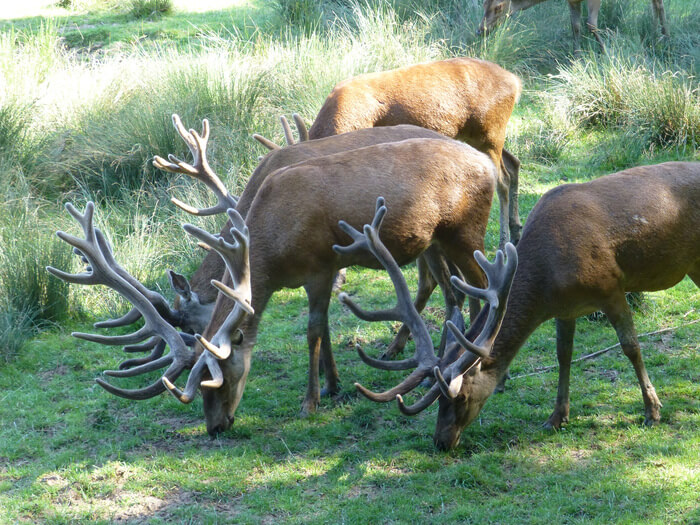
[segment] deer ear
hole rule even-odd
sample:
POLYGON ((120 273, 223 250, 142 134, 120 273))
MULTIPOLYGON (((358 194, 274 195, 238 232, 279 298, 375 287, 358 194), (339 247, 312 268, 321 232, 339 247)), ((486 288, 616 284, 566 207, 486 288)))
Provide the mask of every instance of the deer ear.
POLYGON ((185 276, 177 273, 171 270, 167 270, 167 271, 172 289, 186 300, 191 300, 191 288, 189 282, 185 276))

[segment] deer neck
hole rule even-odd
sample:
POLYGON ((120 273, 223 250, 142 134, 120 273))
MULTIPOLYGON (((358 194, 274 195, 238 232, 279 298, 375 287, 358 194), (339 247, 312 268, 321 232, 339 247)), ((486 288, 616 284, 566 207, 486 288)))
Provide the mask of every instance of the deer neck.
POLYGON ((539 268, 529 268, 527 258, 523 257, 516 272, 509 297, 507 309, 500 329, 489 358, 482 363, 481 372, 486 376, 484 380, 490 383, 494 387, 499 383, 506 373, 510 364, 534 330, 545 321, 553 316, 547 307, 548 303, 544 298, 546 289, 542 283, 547 281, 541 278, 539 268))

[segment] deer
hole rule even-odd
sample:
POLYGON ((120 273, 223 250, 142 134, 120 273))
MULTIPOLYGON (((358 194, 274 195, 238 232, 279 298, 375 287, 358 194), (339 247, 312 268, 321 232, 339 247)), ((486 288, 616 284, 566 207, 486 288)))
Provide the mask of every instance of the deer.
MULTIPOLYGON (((484 14, 477 31, 478 35, 488 35, 504 18, 517 12, 532 7, 546 0, 484 0, 484 14)), ((584 0, 567 0, 569 6, 575 54, 580 54, 581 14, 581 5, 584 0)), ((598 30, 598 16, 602 0, 586 0, 588 14, 586 23, 588 30, 592 33, 604 53, 605 47, 598 30)), ((667 38, 669 33, 663 0, 652 0, 652 6, 654 13, 654 20, 658 20, 661 26, 662 35, 667 38)))
MULTIPOLYGON (((332 246, 355 235, 355 229, 370 218, 378 195, 384 195, 394 207, 383 219, 386 245, 400 265, 410 263, 436 243, 473 286, 485 286, 486 277, 471 253, 481 250, 496 182, 496 168, 489 157, 466 144, 443 139, 421 138, 385 143, 314 158, 277 170, 263 181, 241 225, 234 222, 232 246, 246 246, 245 256, 235 256, 238 267, 229 267, 222 282, 212 282, 223 293, 217 298, 211 320, 203 334, 180 335, 184 342, 172 343, 175 337, 168 333, 167 346, 199 343, 204 349, 196 360, 189 354, 178 361, 178 368, 193 366, 183 391, 174 384, 177 374, 169 368, 160 384, 130 391, 98 381, 113 394, 138 399, 155 396, 166 388, 183 403, 191 402, 199 388, 202 394, 207 432, 214 436, 230 427, 243 394, 261 316, 274 292, 285 287, 305 287, 309 301, 308 343, 309 351, 309 382, 301 413, 314 412, 320 400, 319 357, 324 356, 326 390, 337 391, 338 376, 330 346, 328 313, 333 277, 337 269, 353 265, 379 267, 370 255, 336 252, 332 246), (225 303, 233 298, 234 308, 225 303)), ((84 339, 111 344, 133 343, 155 335, 150 327, 128 337, 75 334, 84 339)), ((171 362, 157 354, 136 368, 120 371, 132 375, 161 368, 171 362)), ((123 286, 114 286, 111 279, 100 280, 114 288, 143 311, 142 301, 123 286)), ((211 248, 229 242, 221 234, 211 239, 199 234, 211 248)), ((172 166, 185 165, 176 158, 169 157, 172 166)), ((199 144, 204 138, 194 131, 192 138, 199 144)), ((147 326, 163 324, 147 320, 147 326)), ((232 209, 228 216, 241 216, 232 209)), ((92 269, 102 267, 91 262, 92 269)))
MULTIPOLYGON (((444 139, 444 135, 416 126, 406 125, 358 130, 354 133, 330 137, 308 143, 308 132, 302 119, 296 114, 292 115, 300 137, 299 142, 295 142, 289 123, 284 116, 280 118, 288 147, 283 148, 257 133, 252 136, 269 150, 252 173, 240 199, 229 195, 223 183, 207 162, 206 149, 209 137, 209 128, 203 129, 199 142, 194 134, 186 129, 178 115, 174 114, 172 118, 174 127, 187 146, 194 160, 191 165, 176 159, 174 164, 156 155, 154 162, 155 167, 171 172, 188 175, 206 184, 218 200, 216 206, 199 210, 174 197, 170 199, 176 206, 193 215, 204 216, 224 213, 228 207, 234 207, 244 218, 260 186, 269 175, 278 169, 307 159, 375 144, 414 138, 444 139)), ((189 280, 185 276, 167 269, 169 281, 175 296, 172 307, 164 305, 168 302, 161 296, 149 291, 149 296, 158 305, 160 313, 166 317, 172 325, 192 334, 203 332, 210 319, 219 290, 210 284, 212 279, 222 279, 226 268, 223 260, 215 251, 209 251, 189 280)), ((426 263, 421 259, 420 283, 417 301, 424 306, 436 285, 446 283, 449 276, 436 283, 427 269, 426 263)), ((120 318, 96 323, 95 328, 109 328, 131 324, 140 318, 140 312, 134 308, 120 318)), ((404 328, 397 337, 396 345, 403 347, 409 334, 404 328)), ((219 233, 230 241, 229 231, 232 226, 229 220, 219 233)), ((130 347, 126 351, 136 351, 146 349, 142 346, 130 347)), ((430 265, 440 268, 441 261, 437 259, 430 265)), ((449 302, 455 295, 448 293, 449 302)))
MULTIPOLYGON (((601 309, 614 328, 623 351, 634 367, 644 402, 644 425, 659 423, 661 405, 643 362, 631 312, 625 298, 625 292, 662 290, 674 286, 687 275, 700 287, 700 209, 696 206, 700 198, 700 162, 669 162, 656 165, 635 167, 582 184, 566 184, 548 191, 531 210, 516 251, 518 261, 500 327, 488 352, 474 352, 472 343, 490 312, 484 308, 466 334, 454 320, 446 324, 471 367, 466 373, 454 377, 438 368, 434 372, 436 384, 414 405, 405 406, 401 396, 411 390, 402 384, 378 395, 357 384, 358 391, 373 401, 384 402, 397 399, 400 411, 408 415, 416 414, 438 400, 438 419, 433 439, 439 449, 447 450, 457 446, 463 431, 477 416, 497 384, 501 381, 513 359, 535 329, 553 317, 556 323, 556 345, 559 370, 558 388, 554 410, 544 424, 547 428, 558 429, 569 421, 569 382, 576 318, 601 309)), ((432 361, 416 359, 410 365, 424 371, 432 361)), ((381 361, 371 359, 359 352, 362 360, 373 366, 387 368, 381 361)), ((455 350, 447 346, 445 356, 455 350)))
POLYGON ((313 140, 364 128, 412 124, 436 131, 449 137, 462 141, 487 154, 499 169, 497 189, 500 208, 500 248, 510 239, 517 244, 521 228, 517 203, 519 159, 504 149, 506 126, 522 88, 519 78, 493 63, 473 58, 458 57, 451 59, 413 65, 387 71, 364 74, 342 81, 334 87, 324 102, 308 132, 309 138, 313 140))
MULTIPOLYGON (((429 138, 437 140, 452 140, 442 134, 413 125, 402 125, 364 129, 310 141, 305 124, 297 113, 293 117, 300 139, 297 143, 285 116, 280 118, 287 146, 283 148, 257 133, 252 136, 269 150, 252 174, 242 194, 235 204, 236 210, 245 218, 258 190, 267 177, 278 169, 309 159, 371 145, 399 141, 412 138, 429 138)), ((225 270, 223 259, 214 252, 209 252, 189 281, 184 276, 168 270, 171 286, 177 294, 172 307, 180 318, 191 321, 182 328, 191 333, 203 331, 212 313, 218 290, 210 285, 211 279, 221 279, 225 270)), ((173 115, 173 125, 189 148, 194 160, 192 165, 180 161, 170 162, 156 156, 154 164, 157 168, 190 176, 205 183, 217 198, 217 206, 203 210, 192 207, 175 198, 171 199, 175 205, 193 215, 202 216, 224 212, 228 198, 223 184, 208 164, 206 153, 209 130, 203 130, 201 143, 197 143, 192 131, 186 131, 178 115, 173 115)), ((424 308, 433 290, 439 285, 444 293, 447 312, 463 302, 463 296, 450 288, 449 281, 450 274, 459 272, 456 267, 444 259, 438 247, 431 247, 416 260, 419 274, 416 304, 420 311, 424 308)), ((402 350, 409 338, 409 330, 403 325, 386 352, 388 356, 394 355, 402 350)), ((473 299, 470 303, 473 318, 481 307, 473 299)), ((227 222, 220 234, 228 239, 227 234, 232 225, 227 222)), ((101 327, 119 326, 114 322, 102 322, 95 325, 101 327)), ((324 396, 336 393, 324 391, 324 396)))

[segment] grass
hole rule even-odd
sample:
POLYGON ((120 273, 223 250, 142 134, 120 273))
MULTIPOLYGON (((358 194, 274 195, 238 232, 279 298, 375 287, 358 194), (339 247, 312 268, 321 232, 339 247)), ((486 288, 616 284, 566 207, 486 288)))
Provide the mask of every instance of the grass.
MULTIPOLYGON (((282 143, 278 115, 298 112, 310 122, 335 82, 356 74, 460 54, 492 59, 522 76, 525 90, 509 124, 507 147, 521 158, 520 211, 524 219, 542 194, 560 183, 585 181, 629 166, 681 159, 699 161, 697 98, 699 2, 666 2, 672 38, 658 42, 646 3, 629 0, 604 4, 600 23, 609 53, 603 57, 588 38, 581 59, 571 57, 568 14, 559 3, 546 2, 509 20, 487 39, 474 37, 480 14, 470 3, 458 0, 342 2, 199 2, 197 9, 175 0, 172 12, 136 19, 125 2, 74 0, 68 9, 17 10, 0 23, 0 194, 3 199, 0 234, 0 523, 30 522, 269 523, 435 522, 440 523, 698 523, 700 426, 699 325, 682 325, 697 319, 698 289, 687 279, 669 291, 647 293, 634 318, 639 333, 666 327, 680 328, 642 341, 642 351, 663 406, 661 425, 650 429, 641 427, 643 405, 632 367, 618 349, 573 367, 571 423, 559 433, 541 430, 556 396, 556 371, 513 379, 504 395, 492 396, 457 450, 444 455, 432 447, 435 407, 414 418, 403 417, 392 403, 381 407, 356 396, 354 380, 376 389, 396 382, 396 374, 369 369, 357 360, 355 343, 378 354, 398 327, 363 324, 332 301, 331 330, 343 387, 338 401, 324 400, 318 413, 304 420, 297 417, 306 382, 306 299, 301 289, 277 292, 263 319, 247 388, 233 428, 215 441, 205 436, 200 399, 185 407, 168 396, 137 403, 112 397, 93 383, 95 375, 120 363, 121 351, 70 338, 70 331, 91 331, 90 323, 125 312, 127 304, 101 288, 65 288, 40 269, 47 264, 78 270, 78 260, 52 237, 56 228, 74 232, 61 204, 98 201, 97 221, 109 235, 118 259, 145 284, 169 296, 165 268, 191 273, 201 257, 178 227, 186 219, 167 202, 171 194, 201 207, 212 199, 191 182, 154 172, 149 162, 154 154, 188 155, 169 122, 171 113, 180 112, 186 125, 197 127, 204 116, 213 122, 209 161, 234 192, 240 192, 262 151, 249 137, 255 131, 282 143)), ((544 323, 523 348, 510 369, 516 378, 555 363, 553 323, 544 323)), ((394 292, 384 273, 351 268, 346 291, 358 295, 368 307, 390 306, 394 292)), ((604 320, 580 320, 574 358, 615 343, 614 332, 604 320)), ((497 211, 493 210, 485 244, 491 256, 498 241, 497 211)), ((426 311, 430 326, 440 326, 442 303, 436 295, 426 311)), ((415 287, 415 269, 408 268, 409 284, 415 287)), ((143 386, 136 378, 119 385, 143 386)))

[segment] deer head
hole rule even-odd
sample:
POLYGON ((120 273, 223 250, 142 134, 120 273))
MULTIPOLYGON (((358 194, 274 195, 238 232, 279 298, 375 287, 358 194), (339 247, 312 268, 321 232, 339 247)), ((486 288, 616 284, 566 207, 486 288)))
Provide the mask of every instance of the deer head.
POLYGON ((436 356, 427 327, 412 303, 409 291, 399 266, 379 238, 379 230, 387 209, 381 196, 377 201, 376 213, 371 225, 365 225, 362 234, 342 221, 339 226, 353 238, 353 244, 346 247, 333 246, 338 253, 351 253, 361 250, 370 251, 387 270, 397 292, 397 304, 393 309, 373 312, 364 311, 345 294, 340 294, 339 300, 361 319, 369 321, 402 321, 410 330, 415 341, 414 357, 400 361, 383 361, 371 358, 358 346, 357 350, 361 359, 368 365, 385 370, 415 369, 400 384, 382 393, 374 393, 357 383, 356 387, 363 395, 376 402, 385 402, 396 399, 402 413, 409 415, 417 414, 439 399, 440 406, 434 439, 435 445, 444 450, 454 448, 458 443, 462 430, 475 418, 490 393, 478 385, 478 369, 482 360, 488 358, 505 313, 508 295, 517 265, 517 252, 511 243, 506 244, 507 262, 502 251, 498 251, 494 262, 490 263, 479 250, 474 255, 487 277, 489 285, 486 289, 476 288, 453 276, 451 283, 465 294, 485 301, 489 305, 482 310, 469 332, 464 336, 464 322, 460 310, 455 309, 446 325, 450 332, 443 357, 436 356), (405 406, 402 396, 411 391, 429 376, 435 377, 435 383, 421 399, 411 406, 405 406))
POLYGON ((510 13, 512 7, 511 0, 484 0, 484 14, 476 34, 480 35, 487 36, 493 28, 502 22, 506 15, 510 13))

